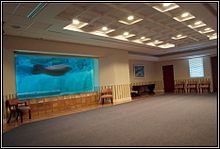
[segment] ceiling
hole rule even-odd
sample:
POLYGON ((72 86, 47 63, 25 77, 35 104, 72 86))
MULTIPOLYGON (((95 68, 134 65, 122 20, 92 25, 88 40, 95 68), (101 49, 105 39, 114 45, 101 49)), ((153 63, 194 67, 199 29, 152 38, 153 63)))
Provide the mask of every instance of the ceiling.
POLYGON ((3 29, 5 35, 11 35, 36 38, 51 40, 93 45, 97 46, 121 49, 126 50, 132 53, 136 53, 145 54, 153 56, 158 56, 181 52, 186 52, 216 47, 217 45, 216 35, 217 31, 217 3, 167 3, 167 5, 163 3, 9 3, 3 2, 3 29), (180 16, 184 14, 189 16, 193 16, 194 18, 181 22, 174 19, 175 16, 180 19, 184 19, 180 16), (163 10, 173 5, 178 7, 164 12, 159 11, 155 8, 160 8, 163 10), (197 23, 201 25, 201 27, 192 28, 197 23), (101 32, 105 32, 105 34, 100 34, 101 32), (81 28, 77 28, 75 27, 81 26, 81 28), (214 36, 214 39, 209 39, 214 36), (202 33, 207 31, 209 33, 202 33), (172 47, 165 47, 170 45, 172 47), (126 23, 120 23, 124 21, 126 23), (131 23, 136 21, 136 23, 131 23), (178 40, 173 40, 177 38, 178 40))

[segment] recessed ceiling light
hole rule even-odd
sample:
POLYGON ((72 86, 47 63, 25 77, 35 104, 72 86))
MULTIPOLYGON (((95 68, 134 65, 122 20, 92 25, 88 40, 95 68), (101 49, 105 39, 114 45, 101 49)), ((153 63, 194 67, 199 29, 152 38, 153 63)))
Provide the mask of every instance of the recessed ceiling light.
POLYGON ((210 28, 207 28, 203 30, 208 31, 212 29, 210 28))
POLYGON ((193 28, 191 29, 202 27, 207 25, 201 21, 197 21, 192 24, 188 25, 188 27, 193 28))
POLYGON ((186 21, 192 19, 196 17, 194 16, 188 12, 184 12, 186 13, 183 13, 180 15, 172 18, 180 22, 186 21))
POLYGON ((130 21, 134 19, 134 16, 128 16, 127 19, 128 20, 130 21))
POLYGON ((73 19, 72 22, 74 25, 78 25, 80 23, 79 20, 75 19, 73 19))
POLYGON ((157 3, 154 7, 153 5, 153 8, 161 12, 165 12, 175 9, 179 7, 180 6, 174 3, 164 3, 161 5, 157 5, 157 3))
POLYGON ((128 17, 121 20, 118 20, 118 22, 128 25, 131 25, 139 22, 143 20, 143 19, 136 16, 131 15, 129 16, 128 17))
POLYGON ((174 40, 178 40, 181 39, 188 37, 185 35, 180 34, 174 37, 170 37, 174 40))
POLYGON ((140 39, 144 40, 146 37, 144 36, 143 35, 140 39))
POLYGON ((155 40, 152 42, 149 43, 153 43, 155 45, 163 43, 163 41, 155 40))
POLYGON ((129 32, 124 32, 123 35, 125 36, 129 35, 129 32))
POLYGON ((217 33, 213 33, 215 34, 208 35, 209 40, 217 39, 218 37, 217 38, 217 33))
POLYGON ((150 42, 145 45, 147 45, 156 47, 156 45, 152 42, 150 42))
POLYGON ((104 31, 107 31, 108 29, 108 28, 104 26, 105 27, 102 27, 103 32, 104 31))
POLYGON ((170 6, 172 3, 163 3, 163 6, 166 7, 170 6))
POLYGON ((75 31, 84 32, 84 31, 80 29, 84 27, 87 25, 88 25, 88 23, 79 21, 80 20, 74 19, 73 19, 71 24, 67 25, 68 26, 62 27, 64 28, 62 29, 75 31))
POLYGON ((190 13, 186 12, 182 14, 181 17, 186 17, 190 15, 188 14, 190 13))
POLYGON ((164 48, 168 48, 175 47, 175 44, 167 43, 165 44, 160 45, 157 47, 164 48))
POLYGON ((163 43, 163 41, 156 40, 152 43, 157 44, 163 43))
POLYGON ((198 21, 194 23, 194 25, 198 25, 202 23, 201 21, 198 21))
POLYGON ((209 28, 202 29, 204 30, 202 30, 197 31, 203 34, 211 32, 215 31, 214 30, 208 27, 209 28))

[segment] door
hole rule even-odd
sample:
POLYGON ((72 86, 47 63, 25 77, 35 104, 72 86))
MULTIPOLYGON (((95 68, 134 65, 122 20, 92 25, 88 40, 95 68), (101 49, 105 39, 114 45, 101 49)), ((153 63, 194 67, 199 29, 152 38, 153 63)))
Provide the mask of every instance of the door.
POLYGON ((211 63, 212 69, 212 73, 213 87, 213 92, 217 92, 217 82, 218 82, 217 78, 218 74, 216 73, 218 73, 217 68, 217 57, 215 56, 216 57, 211 57, 211 63))
POLYGON ((174 92, 174 76, 173 69, 173 65, 168 65, 166 66, 162 66, 163 71, 163 75, 164 89, 165 93, 170 92, 174 92))

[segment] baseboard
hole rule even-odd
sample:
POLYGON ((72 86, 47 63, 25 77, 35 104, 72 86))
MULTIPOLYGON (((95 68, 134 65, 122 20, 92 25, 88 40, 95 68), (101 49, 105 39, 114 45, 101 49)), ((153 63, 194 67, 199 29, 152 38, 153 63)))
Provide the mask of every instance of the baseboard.
POLYGON ((164 90, 155 90, 155 93, 164 93, 164 90))
POLYGON ((127 98, 118 99, 114 100, 114 104, 113 102, 114 105, 121 104, 129 102, 133 101, 132 100, 132 98, 131 97, 127 97, 127 98))

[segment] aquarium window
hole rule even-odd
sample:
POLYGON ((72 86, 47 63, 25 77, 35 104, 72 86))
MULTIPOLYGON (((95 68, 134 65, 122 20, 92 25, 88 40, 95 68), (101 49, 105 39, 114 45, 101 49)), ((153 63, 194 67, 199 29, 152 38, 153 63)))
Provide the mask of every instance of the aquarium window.
POLYGON ((75 94, 87 92, 92 92, 96 91, 96 86, 98 86, 98 59, 94 58, 71 57, 63 56, 57 56, 26 54, 22 54, 18 53, 20 54, 15 54, 16 68, 16 91, 18 99, 26 99, 46 97, 53 96, 58 96, 71 94, 75 94))

